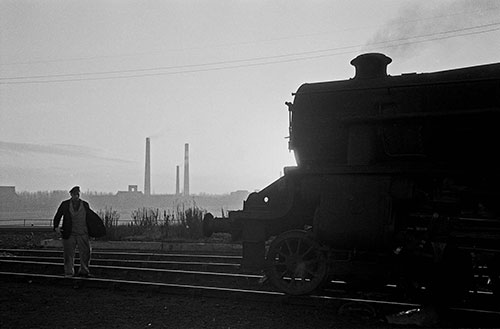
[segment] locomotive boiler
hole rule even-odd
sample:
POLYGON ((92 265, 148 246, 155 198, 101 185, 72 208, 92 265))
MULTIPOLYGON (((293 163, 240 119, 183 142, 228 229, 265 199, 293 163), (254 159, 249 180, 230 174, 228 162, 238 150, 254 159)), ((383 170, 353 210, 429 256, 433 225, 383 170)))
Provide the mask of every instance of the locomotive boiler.
POLYGON ((486 269, 489 288, 498 289, 500 254, 500 159, 498 155, 500 136, 500 63, 429 73, 414 73, 391 76, 387 74, 387 66, 392 59, 380 53, 361 54, 350 62, 356 69, 355 77, 347 80, 303 84, 294 95, 293 103, 287 103, 290 123, 289 149, 294 151, 297 166, 285 168, 283 176, 260 191, 250 194, 240 210, 229 212, 228 218, 214 218, 210 213, 205 216, 203 223, 205 235, 215 232, 230 232, 234 239, 243 241, 242 265, 247 268, 262 269, 277 288, 289 294, 308 294, 320 287, 329 278, 334 277, 349 281, 363 280, 386 282, 393 280, 412 286, 448 283, 466 289, 470 286, 474 269, 486 269))

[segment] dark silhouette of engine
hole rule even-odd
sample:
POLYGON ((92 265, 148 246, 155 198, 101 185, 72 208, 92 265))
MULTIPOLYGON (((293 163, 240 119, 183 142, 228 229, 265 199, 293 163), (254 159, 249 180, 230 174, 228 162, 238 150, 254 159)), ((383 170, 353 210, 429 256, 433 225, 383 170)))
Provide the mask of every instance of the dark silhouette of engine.
POLYGON ((474 269, 481 268, 487 272, 488 287, 498 292, 500 257, 500 149, 500 63, 429 73, 388 76, 385 69, 392 60, 383 54, 369 53, 358 56, 350 63, 356 67, 356 76, 347 80, 304 84, 297 90, 293 103, 287 103, 290 120, 289 148, 294 151, 298 166, 285 168, 284 176, 257 193, 252 193, 244 203, 243 210, 229 212, 229 218, 215 218, 209 213, 204 218, 204 233, 229 232, 243 243, 243 266, 262 269, 277 288, 290 294, 307 294, 318 288, 330 277, 342 278, 348 282, 395 282, 407 288, 436 287, 457 293, 471 287, 474 269))

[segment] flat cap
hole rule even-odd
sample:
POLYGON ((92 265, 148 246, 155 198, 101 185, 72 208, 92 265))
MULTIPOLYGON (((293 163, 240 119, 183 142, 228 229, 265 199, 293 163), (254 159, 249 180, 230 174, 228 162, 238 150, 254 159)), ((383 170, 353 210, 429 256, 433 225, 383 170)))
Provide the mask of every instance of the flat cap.
POLYGON ((68 192, 71 194, 75 193, 76 192, 80 192, 80 188, 79 186, 75 186, 68 192))

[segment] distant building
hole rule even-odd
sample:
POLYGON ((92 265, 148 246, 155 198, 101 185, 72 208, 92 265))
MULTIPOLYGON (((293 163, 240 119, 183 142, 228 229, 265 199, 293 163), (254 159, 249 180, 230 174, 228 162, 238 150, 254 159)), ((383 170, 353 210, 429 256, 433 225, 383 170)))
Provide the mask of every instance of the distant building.
POLYGON ((143 195, 143 193, 142 192, 138 190, 138 185, 128 185, 128 190, 126 191, 117 191, 117 196, 122 196, 126 195, 131 196, 136 196, 143 195))
POLYGON ((15 186, 0 186, 0 210, 11 210, 17 208, 18 204, 19 198, 15 190, 15 186))
POLYGON ((0 186, 0 198, 2 199, 17 198, 17 194, 15 190, 15 186, 0 186))
POLYGON ((249 191, 245 190, 238 190, 230 193, 230 197, 240 199, 246 199, 250 193, 249 191))

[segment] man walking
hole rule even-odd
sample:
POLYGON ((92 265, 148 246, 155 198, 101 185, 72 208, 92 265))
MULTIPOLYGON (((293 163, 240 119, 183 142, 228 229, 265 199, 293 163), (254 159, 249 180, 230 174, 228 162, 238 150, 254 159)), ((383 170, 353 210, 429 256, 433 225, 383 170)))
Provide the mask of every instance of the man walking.
POLYGON ((64 253, 64 273, 65 277, 70 277, 75 275, 74 270, 74 259, 76 246, 78 246, 80 261, 80 267, 77 276, 86 277, 90 276, 89 266, 91 255, 91 249, 87 223, 87 219, 93 212, 86 201, 80 199, 80 190, 79 186, 75 186, 69 191, 71 198, 62 202, 59 207, 54 217, 53 224, 54 230, 61 234, 62 238, 64 253), (62 217, 63 219, 62 228, 58 227, 62 217))

